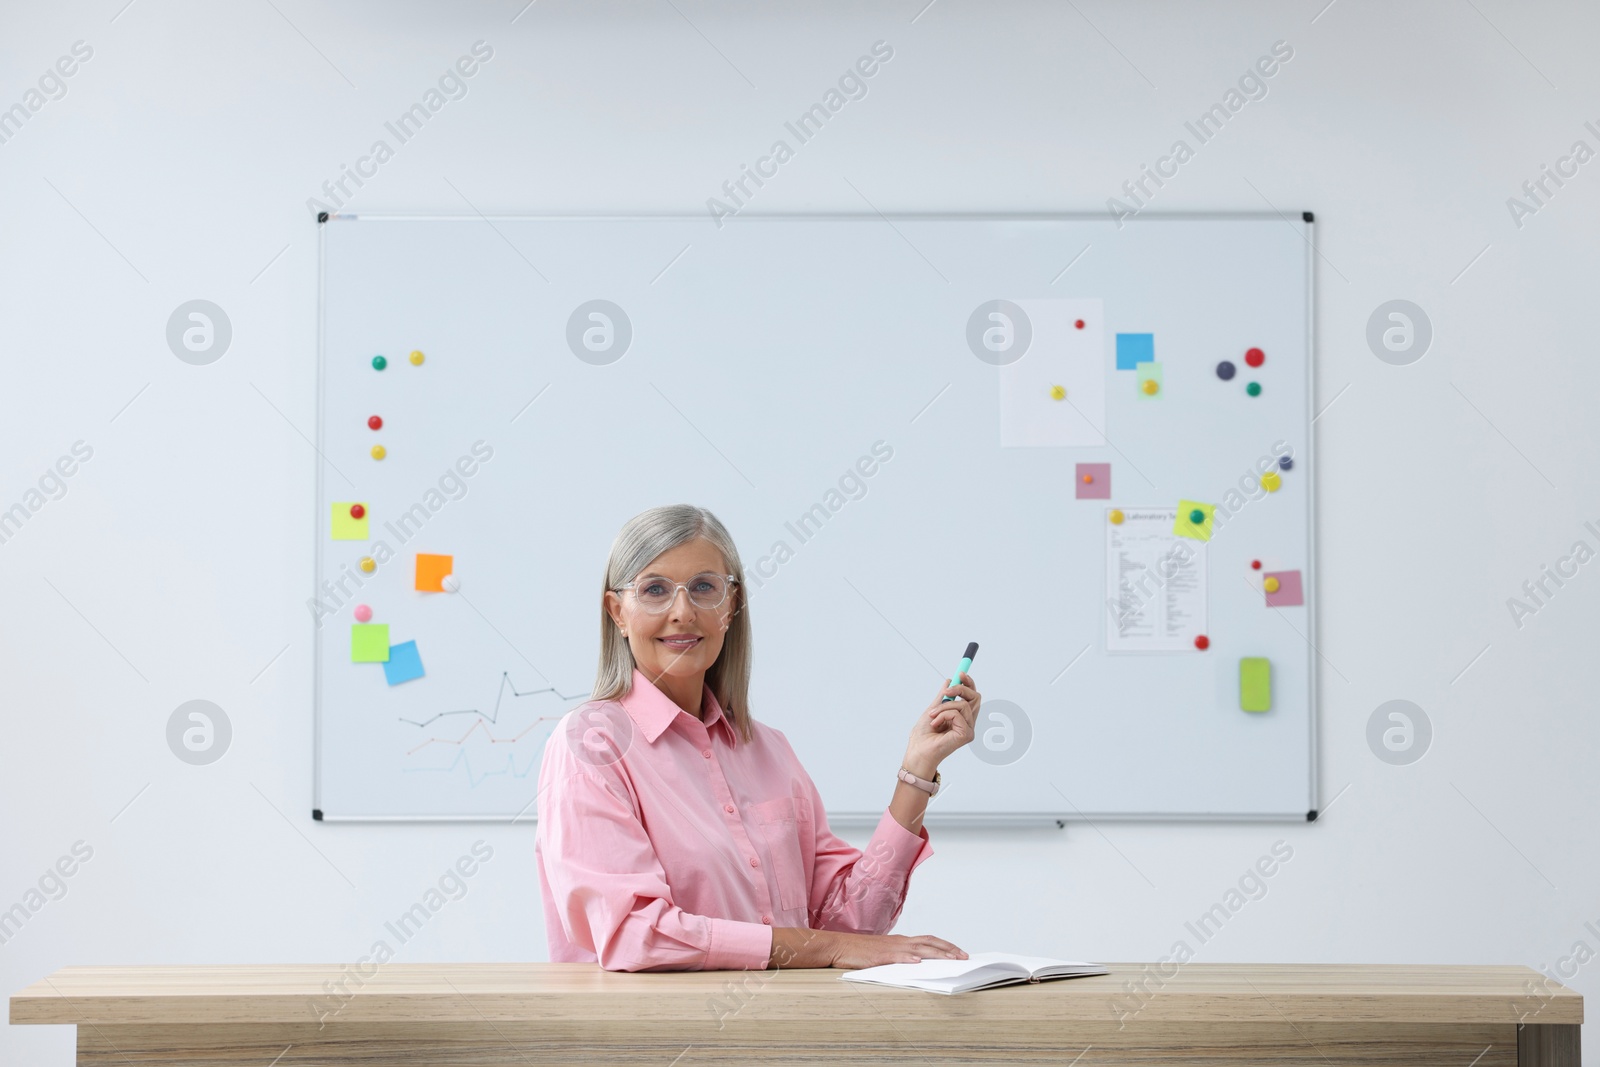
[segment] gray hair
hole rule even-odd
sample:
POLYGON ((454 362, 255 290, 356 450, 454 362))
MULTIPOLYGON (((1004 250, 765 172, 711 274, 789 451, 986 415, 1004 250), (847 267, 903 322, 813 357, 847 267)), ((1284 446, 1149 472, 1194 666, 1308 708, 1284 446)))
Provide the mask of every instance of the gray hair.
POLYGON ((728 570, 738 582, 733 592, 737 603, 717 659, 707 671, 705 681, 740 738, 748 743, 752 738, 748 690, 752 655, 752 639, 740 557, 727 529, 710 510, 687 504, 653 507, 626 521, 613 543, 605 572, 601 598, 600 658, 591 701, 615 700, 630 692, 635 661, 630 647, 605 610, 604 593, 634 578, 662 553, 702 537, 720 551, 728 570))

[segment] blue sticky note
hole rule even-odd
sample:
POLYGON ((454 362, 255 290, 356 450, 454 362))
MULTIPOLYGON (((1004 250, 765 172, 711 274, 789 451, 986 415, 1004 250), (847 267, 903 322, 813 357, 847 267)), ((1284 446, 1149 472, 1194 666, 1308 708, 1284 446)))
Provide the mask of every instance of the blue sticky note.
POLYGON ((424 672, 416 642, 413 640, 397 645, 390 646, 389 657, 383 664, 386 681, 391 686, 422 677, 424 672))
POLYGON ((1136 369, 1137 364, 1154 360, 1153 343, 1153 334, 1117 333, 1116 338, 1116 365, 1118 370, 1131 370, 1136 369))

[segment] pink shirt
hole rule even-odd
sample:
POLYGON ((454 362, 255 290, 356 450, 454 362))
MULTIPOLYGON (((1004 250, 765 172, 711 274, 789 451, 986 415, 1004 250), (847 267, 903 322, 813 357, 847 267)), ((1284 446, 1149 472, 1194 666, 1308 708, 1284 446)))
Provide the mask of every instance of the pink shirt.
POLYGON ((830 832, 820 795, 781 731, 755 721, 751 742, 742 742, 706 685, 703 722, 685 713, 635 668, 631 691, 619 701, 588 702, 562 717, 545 748, 540 774, 535 854, 541 879, 551 961, 596 962, 609 971, 764 969, 770 956, 774 926, 882 934, 891 931, 901 911, 912 871, 933 853, 925 828, 914 836, 884 811, 864 854, 830 832))

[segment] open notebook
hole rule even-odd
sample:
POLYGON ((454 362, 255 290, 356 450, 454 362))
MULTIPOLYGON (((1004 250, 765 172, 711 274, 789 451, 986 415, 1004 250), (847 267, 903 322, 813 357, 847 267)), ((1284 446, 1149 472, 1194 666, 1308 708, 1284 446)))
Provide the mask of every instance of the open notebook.
POLYGON ((872 983, 951 994, 1016 983, 1107 974, 1109 970, 1096 964, 996 952, 971 954, 966 960, 926 959, 916 964, 892 964, 845 972, 840 980, 872 983))

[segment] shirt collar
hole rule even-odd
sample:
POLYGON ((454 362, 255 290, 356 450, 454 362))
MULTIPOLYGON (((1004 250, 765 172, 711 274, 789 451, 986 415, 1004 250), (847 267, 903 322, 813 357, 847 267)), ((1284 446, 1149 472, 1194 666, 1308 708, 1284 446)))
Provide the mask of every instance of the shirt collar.
MULTIPOLYGON (((645 674, 635 666, 630 691, 621 698, 621 702, 648 742, 653 743, 681 715, 693 718, 657 688, 645 674)), ((736 734, 708 684, 703 684, 704 725, 709 732, 720 720, 725 737, 731 745, 737 742, 736 734)))

